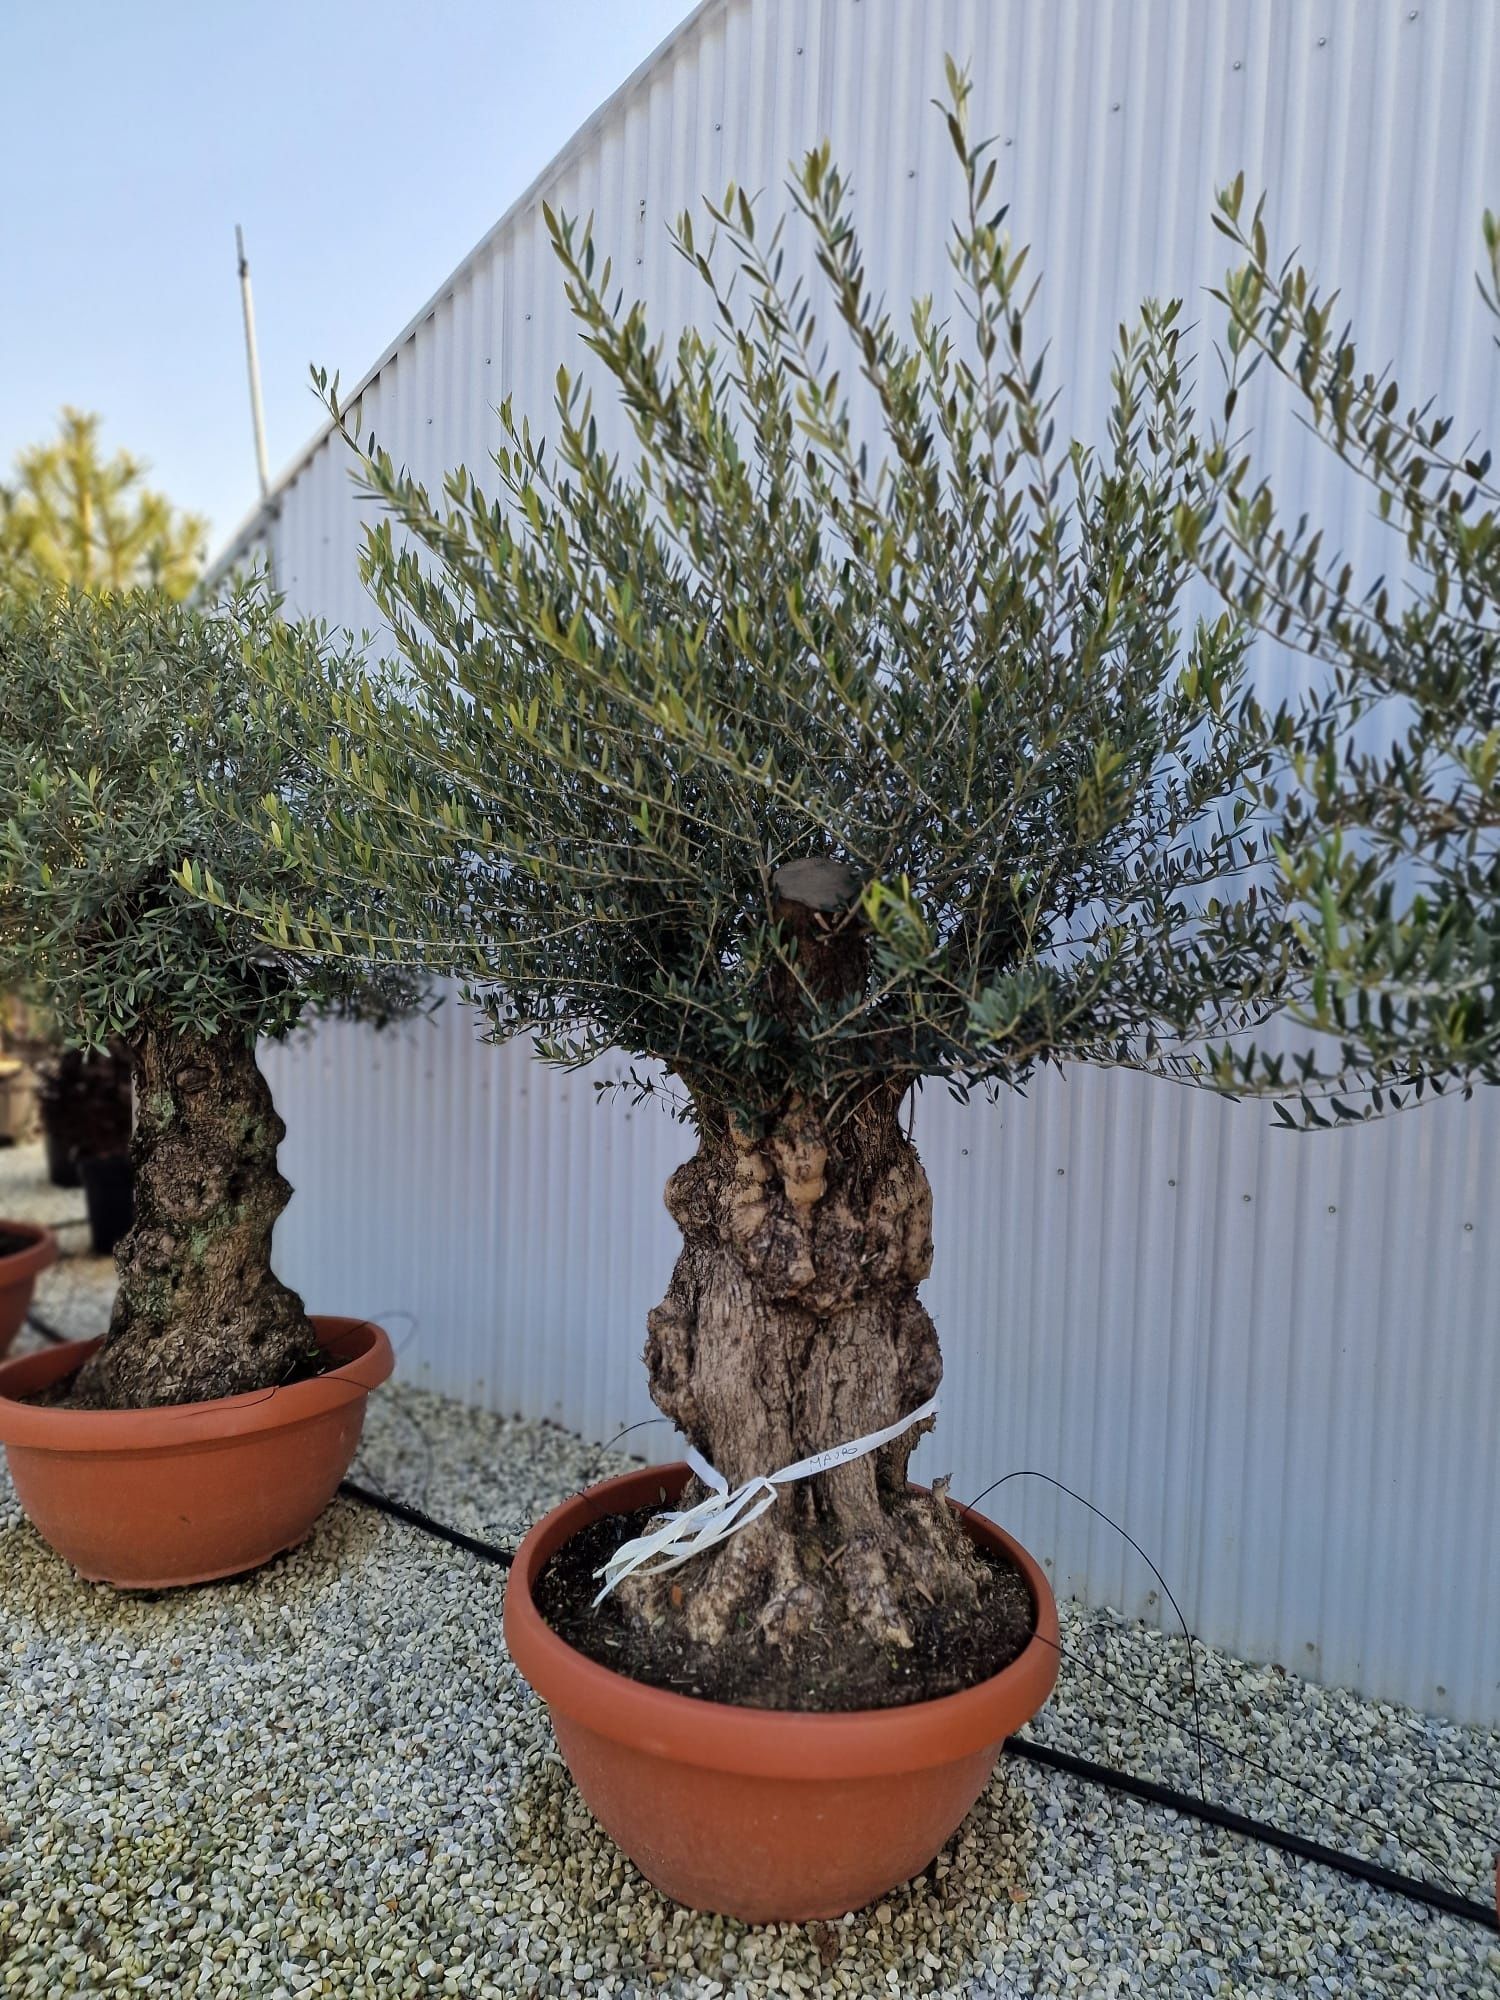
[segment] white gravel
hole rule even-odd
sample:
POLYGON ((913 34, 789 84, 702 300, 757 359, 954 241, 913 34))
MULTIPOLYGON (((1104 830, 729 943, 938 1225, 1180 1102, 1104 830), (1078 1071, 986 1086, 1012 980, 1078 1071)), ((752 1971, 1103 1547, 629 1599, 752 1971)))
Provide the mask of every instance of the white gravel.
MULTIPOLYGON (((417 1995, 826 1995, 1313 1996, 1500 1997, 1500 1944, 1481 1930, 1152 1808, 1007 1758, 977 1811, 928 1875, 867 1914, 832 1925, 758 1928, 692 1916, 664 1904, 594 1827, 559 1764, 543 1711, 508 1663, 501 1634, 504 1574, 347 1501, 336 1504, 304 1549, 246 1580, 153 1599, 81 1584, 39 1543, 0 1482, 0 1995, 136 1992, 242 2000, 417 1995)), ((1438 1815, 1425 1795, 1435 1776, 1500 1780, 1500 1733, 1468 1730, 1315 1688, 1199 1648, 1199 1679, 1209 1733, 1270 1765, 1273 1777, 1210 1754, 1210 1779, 1225 1800, 1409 1870, 1444 1870, 1467 1896, 1492 1894, 1492 1840, 1438 1815)), ((466 1529, 502 1540, 604 1466, 598 1453, 555 1427, 505 1421, 417 1390, 395 1388, 376 1397, 358 1474, 466 1529)), ((1068 1607, 1060 1689, 1037 1735, 1177 1783, 1193 1781, 1181 1643, 1068 1607), (1178 1720, 1143 1722, 1140 1700, 1178 1720)), ((1452 1811, 1493 1824, 1500 1793, 1441 1791, 1452 1811)), ((74 1314, 102 1322, 108 1287, 75 1284, 74 1314)))
POLYGON ((66 1189, 54 1187, 47 1178, 43 1143, 38 1138, 21 1145, 0 1145, 0 1215, 48 1224, 62 1234, 64 1247, 75 1238, 82 1246, 87 1244, 85 1196, 81 1187, 66 1189))

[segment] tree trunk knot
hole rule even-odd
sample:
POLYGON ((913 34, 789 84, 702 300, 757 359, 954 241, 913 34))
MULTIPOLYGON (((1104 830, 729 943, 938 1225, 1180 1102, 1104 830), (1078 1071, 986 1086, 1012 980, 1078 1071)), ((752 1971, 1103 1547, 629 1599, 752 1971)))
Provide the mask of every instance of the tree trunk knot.
POLYGON ((875 1288, 918 1283, 931 1270, 931 1193, 915 1151, 899 1136, 874 1150, 833 1140, 815 1107, 794 1104, 761 1139, 732 1124, 727 1169, 693 1176, 681 1168, 669 1186, 668 1205, 681 1224, 713 1228, 766 1298, 793 1301, 818 1314, 841 1309, 875 1288))

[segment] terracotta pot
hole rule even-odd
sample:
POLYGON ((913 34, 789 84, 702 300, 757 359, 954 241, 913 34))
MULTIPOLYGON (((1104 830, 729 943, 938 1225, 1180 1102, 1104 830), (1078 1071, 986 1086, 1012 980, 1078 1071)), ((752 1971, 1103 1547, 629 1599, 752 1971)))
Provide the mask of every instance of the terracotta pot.
POLYGON ((1037 1633, 1018 1659, 990 1680, 963 1692, 898 1708, 827 1714, 777 1712, 718 1703, 648 1687, 586 1658, 551 1629, 534 1606, 533 1586, 550 1556, 585 1525, 605 1515, 629 1513, 681 1492, 689 1470, 682 1464, 633 1472, 592 1488, 545 1516, 523 1541, 510 1574, 504 1617, 507 1644, 519 1671, 548 1705, 559 1746, 582 1795, 603 1827, 657 1889, 681 1904, 754 1922, 830 1919, 862 1907, 922 1870, 957 1830, 990 1777, 1004 1740, 1043 1706, 1057 1678, 1058 1628, 1053 1593, 1039 1565, 1003 1532, 972 1510, 957 1509, 977 1544, 1009 1556, 1024 1573, 1037 1610, 1037 1633))
POLYGON ((85 1412, 24 1402, 77 1369, 99 1343, 69 1342, 0 1365, 0 1437, 21 1505, 41 1536, 85 1578, 125 1588, 158 1589, 208 1581, 250 1570, 304 1539, 337 1490, 359 1443, 369 1391, 390 1377, 395 1362, 386 1332, 366 1320, 313 1317, 323 1349, 341 1364, 316 1379, 220 1400, 136 1410, 85 1412))
POLYGON ((24 1247, 0 1255, 0 1356, 6 1352, 25 1319, 30 1306, 37 1276, 58 1259, 57 1240, 51 1230, 37 1224, 0 1218, 0 1242, 8 1238, 24 1240, 24 1247))

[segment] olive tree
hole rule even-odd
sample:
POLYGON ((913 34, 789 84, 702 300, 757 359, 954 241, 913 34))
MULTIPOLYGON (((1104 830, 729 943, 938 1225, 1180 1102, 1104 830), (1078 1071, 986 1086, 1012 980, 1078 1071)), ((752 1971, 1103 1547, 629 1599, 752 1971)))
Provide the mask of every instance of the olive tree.
MULTIPOLYGON (((104 454, 99 415, 64 407, 55 438, 18 452, 9 481, 0 480, 0 593, 44 592, 68 588, 102 596, 150 586, 180 600, 193 590, 201 565, 207 522, 175 508, 166 496, 145 484, 147 465, 128 451, 104 454)), ((80 1150, 98 1153, 113 1149, 121 1123, 130 1119, 128 1064, 121 1050, 100 1054, 56 1046, 49 1035, 37 1035, 30 1055, 41 1075, 43 1120, 66 1174, 80 1150)))
MULTIPOLYGON (((1236 622, 1183 624, 1176 510, 1194 504, 1198 466, 1174 306, 1150 307, 1115 356, 1107 442, 1098 451, 1058 440, 1041 360, 1028 346, 1026 261, 993 205, 993 162, 967 135, 965 83, 955 75, 951 127, 965 193, 951 249, 958 311, 919 300, 905 329, 873 299, 845 181, 824 148, 806 157, 791 192, 822 278, 806 289, 738 190, 675 233, 702 286, 703 318, 669 350, 620 296, 586 228, 548 214, 572 313, 621 402, 635 444, 621 456, 602 437, 587 387, 560 368, 550 448, 505 404, 493 492, 459 468, 436 498, 388 456, 324 385, 376 508, 362 563, 400 659, 388 681, 337 697, 328 885, 315 910, 272 899, 261 921, 305 929, 316 947, 417 956, 468 976, 503 1036, 526 1033, 558 1064, 624 1050, 636 1090, 668 1092, 698 1141, 666 1192, 684 1247, 646 1345, 653 1398, 731 1485, 895 1423, 933 1395, 941 1372, 937 1333, 917 1294, 932 1259, 930 1191, 903 1109, 924 1082, 958 1094, 1022 1088, 1041 1067, 1094 1062, 1202 1078, 1193 1040, 1261 1019, 1297 972, 1297 954, 1257 887, 1261 833, 1241 806, 1242 781, 1283 759, 1285 727, 1250 695, 1236 622), (842 371, 857 367, 882 440, 878 458, 858 442, 842 371), (449 896, 433 874, 457 866, 465 893, 449 896)), ((841 1644, 902 1648, 925 1606, 973 1603, 977 1565, 948 1508, 907 1488, 907 1463, 923 1425, 786 1493, 762 1518, 685 1568, 625 1585, 638 1610, 721 1647, 839 1630, 841 1644)), ((299 843, 291 814, 272 810, 283 852, 299 843)))
POLYGON ((154 592, 106 597, 34 593, 0 600, 0 985, 13 981, 39 993, 72 1046, 127 1049, 136 1081, 136 1223, 118 1248, 119 1288, 106 1340, 77 1377, 72 1399, 94 1407, 132 1407, 221 1397, 278 1383, 313 1364, 317 1347, 300 1299, 271 1272, 271 1232, 291 1190, 276 1168, 284 1127, 255 1061, 256 1038, 285 1036, 310 1009, 336 1007, 383 1013, 407 1000, 412 982, 391 971, 368 980, 345 960, 322 962, 266 945, 233 913, 210 907, 186 885, 205 866, 245 893, 285 889, 292 865, 246 832, 230 805, 274 794, 305 832, 313 822, 312 760, 298 749, 292 709, 267 710, 250 659, 278 645, 308 686, 355 678, 358 660, 332 650, 314 629, 283 625, 271 600, 251 591, 218 610, 188 609, 154 592))
MULTIPOLYGON (((1291 1011, 1327 1038, 1292 1064, 1249 1043, 1221 1053, 1216 1070, 1230 1088, 1275 1090, 1299 1082, 1305 1123, 1327 1122, 1330 1082, 1352 1081, 1359 1094, 1330 1095, 1333 1112, 1353 1117, 1403 1106, 1430 1092, 1500 1080, 1500 497, 1490 448, 1454 438, 1452 418, 1405 394, 1392 371, 1364 366, 1341 306, 1295 258, 1273 262, 1260 207, 1246 214, 1242 179, 1221 196, 1216 220, 1242 258, 1219 295, 1228 310, 1228 373, 1223 419, 1205 459, 1207 507, 1183 515, 1196 556, 1245 624, 1312 662, 1309 691, 1296 705, 1299 748, 1278 831, 1279 893, 1312 970, 1291 1011), (1339 459, 1390 537, 1389 564, 1364 576, 1299 509, 1289 515, 1234 424, 1245 382, 1262 364, 1288 386, 1314 435, 1339 459)), ((1485 215, 1482 297, 1500 320, 1500 221, 1485 215)))

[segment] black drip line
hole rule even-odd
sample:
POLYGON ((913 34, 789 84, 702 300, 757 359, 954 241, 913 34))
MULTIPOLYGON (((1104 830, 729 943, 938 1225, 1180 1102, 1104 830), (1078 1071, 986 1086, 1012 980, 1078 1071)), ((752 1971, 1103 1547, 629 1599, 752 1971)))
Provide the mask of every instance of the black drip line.
MULTIPOLYGON (((1229 1808, 1199 1793, 1187 1792, 1017 1734, 1006 1740, 1005 1751, 1010 1756, 1164 1809, 1340 1873, 1369 1886, 1500 1934, 1500 1914, 1488 1905, 1447 1888, 1229 1808)), ((1098 1507, 1047 1474, 1020 1470, 986 1487, 973 1504, 1013 1478, 1042 1478, 1116 1528, 1149 1565, 1181 1624, 1188 1651, 1200 1788, 1205 1784, 1203 1750, 1205 1741, 1221 1755, 1323 1800, 1312 1787, 1274 1772, 1271 1767, 1212 1738, 1204 1732, 1193 1655, 1193 1640, 1174 1595, 1149 1555, 1098 1507)), ((346 1479, 338 1489, 342 1495, 498 1568, 509 1570, 517 1552, 462 1532, 385 1493, 346 1479)), ((1110 1676, 1080 1656, 1059 1645, 1060 1657, 1126 1695, 1152 1721, 1172 1720, 1141 1697, 1119 1689, 1110 1676)), ((1435 1781, 1435 1785, 1494 1790, 1488 1780, 1451 1777, 1435 1781)), ((65 1337, 33 1312, 28 1323, 45 1339, 58 1343, 65 1337)), ((600 1451, 605 1453, 629 1431, 621 1433, 600 1451)), ((1467 1827, 1477 1823, 1451 1815, 1467 1827)))

